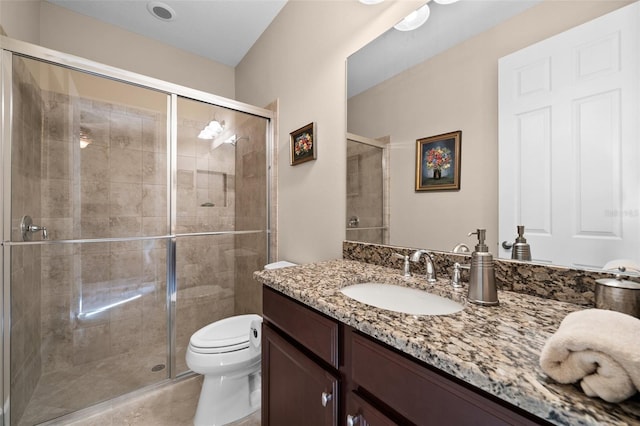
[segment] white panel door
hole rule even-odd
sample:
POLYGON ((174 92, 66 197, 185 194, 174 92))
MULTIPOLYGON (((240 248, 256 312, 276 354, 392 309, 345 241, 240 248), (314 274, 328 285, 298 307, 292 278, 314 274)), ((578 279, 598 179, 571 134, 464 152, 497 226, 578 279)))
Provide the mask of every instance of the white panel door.
MULTIPOLYGON (((500 241, 514 242, 517 225, 525 225, 525 236, 530 244, 533 260, 568 266, 601 268, 610 259, 627 258, 640 260, 640 214, 639 199, 640 175, 639 122, 639 39, 640 3, 635 3, 500 59, 499 64, 499 181, 500 241)), ((510 258, 510 251, 499 247, 500 258, 510 258)))

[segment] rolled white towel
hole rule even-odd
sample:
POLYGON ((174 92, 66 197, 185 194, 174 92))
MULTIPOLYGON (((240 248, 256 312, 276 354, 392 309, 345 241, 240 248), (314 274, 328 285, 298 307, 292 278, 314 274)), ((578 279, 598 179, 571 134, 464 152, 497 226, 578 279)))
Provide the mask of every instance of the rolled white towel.
POLYGON ((608 402, 620 402, 634 395, 640 388, 640 319, 618 312, 599 309, 589 309, 571 313, 564 318, 556 332, 546 342, 541 353, 540 364, 544 372, 560 383, 573 383, 579 381, 584 392, 591 397, 599 397, 608 402))

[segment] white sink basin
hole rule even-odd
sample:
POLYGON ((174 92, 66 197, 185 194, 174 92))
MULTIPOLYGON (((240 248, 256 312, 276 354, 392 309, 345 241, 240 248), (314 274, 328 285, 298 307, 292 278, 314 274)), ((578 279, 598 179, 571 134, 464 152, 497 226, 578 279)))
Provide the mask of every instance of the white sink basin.
POLYGON ((417 315, 445 315, 455 313, 461 311, 465 306, 447 298, 432 294, 422 290, 394 285, 370 282, 343 287, 340 291, 347 296, 360 302, 380 308, 403 313, 417 315))

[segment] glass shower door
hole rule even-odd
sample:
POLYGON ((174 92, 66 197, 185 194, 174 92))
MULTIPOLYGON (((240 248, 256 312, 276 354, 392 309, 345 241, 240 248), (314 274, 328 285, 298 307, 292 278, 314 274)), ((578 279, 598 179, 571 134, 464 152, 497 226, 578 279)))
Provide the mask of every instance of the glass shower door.
POLYGON ((382 143, 353 135, 353 139, 347 137, 347 199, 346 236, 347 240, 380 244, 387 244, 389 237, 387 222, 387 171, 386 150, 382 143))
POLYGON ((177 97, 177 142, 175 163, 176 203, 173 226, 176 237, 176 280, 175 337, 176 341, 175 372, 179 374, 189 371, 185 357, 191 335, 200 328, 215 321, 238 314, 249 313, 261 313, 261 292, 252 277, 253 272, 261 269, 267 261, 267 119, 200 101, 177 97))
POLYGON ((168 94, 19 56, 13 55, 12 130, 10 151, 11 171, 3 176, 11 181, 11 242, 5 246, 5 255, 10 254, 10 412, 11 424, 34 424, 53 419, 168 378, 167 275, 168 218, 167 127, 168 94))

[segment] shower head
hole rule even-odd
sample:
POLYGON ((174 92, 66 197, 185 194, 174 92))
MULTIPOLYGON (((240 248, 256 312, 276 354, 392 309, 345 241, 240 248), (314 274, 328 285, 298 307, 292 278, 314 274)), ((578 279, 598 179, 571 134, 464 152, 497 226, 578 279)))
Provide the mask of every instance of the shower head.
POLYGON ((230 144, 235 146, 238 141, 243 140, 249 140, 249 138, 245 136, 239 137, 238 136, 234 134, 225 140, 224 141, 225 144, 230 144))
POLYGON ((219 138, 214 140, 211 147, 211 151, 223 145, 227 144, 229 145, 236 146, 237 142, 243 140, 249 140, 249 138, 245 136, 241 137, 239 137, 235 134, 234 134, 229 137, 223 140, 219 138))

